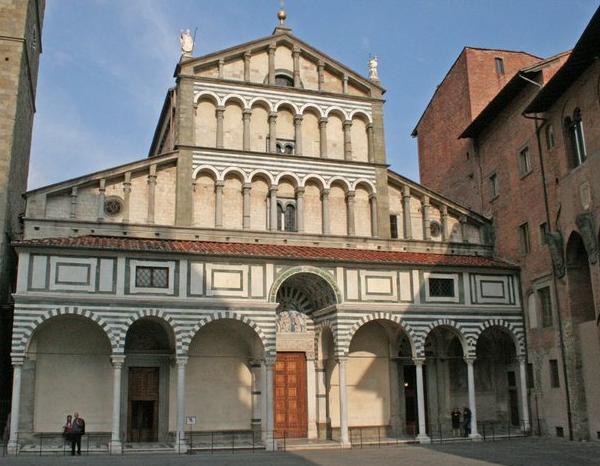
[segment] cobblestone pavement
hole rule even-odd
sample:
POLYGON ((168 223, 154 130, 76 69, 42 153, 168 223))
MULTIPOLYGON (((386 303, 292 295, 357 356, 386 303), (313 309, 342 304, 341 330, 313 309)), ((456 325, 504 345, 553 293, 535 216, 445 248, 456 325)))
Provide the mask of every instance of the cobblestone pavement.
POLYGON ((0 465, 41 466, 73 465, 108 466, 116 465, 135 466, 176 466, 180 465, 235 466, 368 466, 376 465, 387 466, 431 466, 435 465, 450 466, 600 466, 600 443, 578 443, 555 439, 534 439, 491 442, 455 443, 451 444, 423 446, 407 446, 342 450, 320 450, 282 453, 250 452, 187 455, 91 456, 74 457, 24 456, 13 458, 6 457, 0 458, 0 465))

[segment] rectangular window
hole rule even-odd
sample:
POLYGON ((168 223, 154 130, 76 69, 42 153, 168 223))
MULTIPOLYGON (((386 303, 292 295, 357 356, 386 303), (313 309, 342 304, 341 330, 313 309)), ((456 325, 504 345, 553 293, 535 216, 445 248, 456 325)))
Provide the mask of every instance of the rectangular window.
POLYGON ((297 231, 296 222, 296 207, 295 200, 279 200, 277 208, 278 212, 277 223, 277 231, 288 231, 292 232, 297 231))
POLYGON ((552 149, 556 146, 554 130, 552 124, 548 124, 546 128, 546 139, 547 149, 552 149))
POLYGON ((434 278, 430 277, 428 281, 429 283, 429 297, 455 297, 454 282, 453 278, 434 278))
POLYGON ((548 226, 546 222, 544 222, 539 226, 540 244, 543 245, 547 244, 547 235, 549 232, 548 226))
POLYGON ((574 110, 573 117, 567 117, 565 120, 565 124, 571 144, 572 160, 573 169, 574 168, 582 164, 586 159, 587 155, 583 130, 583 124, 580 110, 578 108, 574 110))
POLYGON ((535 388, 535 382, 534 377, 533 364, 528 362, 527 367, 527 386, 530 390, 531 389, 535 388))
POLYGON ((543 327, 553 327, 553 317, 551 296, 550 291, 550 287, 546 286, 546 287, 541 288, 537 291, 540 303, 542 322, 543 327))
POLYGON ((549 359, 550 377, 551 388, 556 388, 560 387, 559 371, 558 366, 558 361, 555 359, 551 359, 550 361, 549 359))
POLYGON ((496 57, 495 60, 495 66, 497 74, 502 75, 504 75, 505 72, 504 67, 504 63, 502 58, 498 57, 496 57))
POLYGON ((398 237, 398 217, 395 215, 390 215, 390 230, 391 238, 393 239, 397 239, 398 237))
POLYGON ((523 255, 527 255, 530 251, 530 236, 528 223, 525 223, 519 226, 519 237, 521 253, 523 255))
POLYGON ((165 267, 152 267, 138 266, 135 270, 136 277, 135 278, 135 286, 139 288, 169 288, 169 268, 165 267))
POLYGON ((490 175, 489 179, 490 193, 490 199, 494 199, 498 196, 499 192, 498 187, 498 181, 497 176, 494 172, 494 174, 490 175))
POLYGON ((525 147, 520 151, 518 156, 519 162, 519 170, 521 177, 531 172, 531 160, 529 148, 525 147))
POLYGON ((507 374, 507 378, 508 386, 511 387, 516 387, 516 376, 514 371, 508 371, 507 374))

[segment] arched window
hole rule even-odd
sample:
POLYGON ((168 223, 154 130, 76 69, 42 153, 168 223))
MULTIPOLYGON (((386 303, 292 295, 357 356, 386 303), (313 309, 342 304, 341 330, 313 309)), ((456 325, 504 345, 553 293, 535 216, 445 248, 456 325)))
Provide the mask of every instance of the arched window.
POLYGON ((573 168, 574 168, 580 165, 586 160, 587 156, 585 144, 581 112, 579 108, 576 108, 573 113, 573 116, 565 118, 565 127, 571 146, 571 163, 573 168))
POLYGON ((277 74, 275 77, 275 85, 279 86, 294 87, 294 82, 293 78, 285 74, 277 74))
POLYGON ((277 218, 277 231, 297 231, 296 224, 296 210, 295 205, 293 200, 289 201, 279 201, 277 208, 278 213, 277 218))

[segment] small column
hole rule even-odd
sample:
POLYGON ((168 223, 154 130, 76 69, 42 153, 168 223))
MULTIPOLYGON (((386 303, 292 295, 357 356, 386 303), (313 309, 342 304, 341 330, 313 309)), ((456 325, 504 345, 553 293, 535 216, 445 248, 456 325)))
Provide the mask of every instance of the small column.
POLYGON ((411 202, 410 187, 405 185, 403 188, 402 196, 403 210, 403 223, 404 239, 412 239, 412 233, 411 210, 411 202))
POLYGON ((185 373, 188 357, 176 357, 177 371, 177 397, 176 401, 177 403, 176 410, 177 418, 176 422, 177 428, 177 432, 175 449, 182 452, 187 451, 187 446, 185 442, 185 407, 186 403, 185 396, 185 373))
POLYGON ((71 200, 70 207, 70 218, 76 218, 77 216, 78 191, 78 187, 73 187, 71 190, 70 196, 71 200))
POLYGON ((307 354, 307 402, 308 424, 308 428, 307 437, 310 439, 317 439, 317 427, 316 423, 317 415, 316 392, 317 391, 316 384, 316 378, 314 354, 307 354))
POLYGON ((442 205, 440 209, 441 219, 441 233, 442 241, 446 241, 449 239, 448 228, 448 214, 447 207, 446 205, 442 205))
POLYGON ((367 131, 368 153, 368 161, 372 164, 375 160, 374 139, 374 132, 373 125, 374 124, 370 123, 367 126, 367 131))
POLYGON ((275 358, 269 357, 265 359, 264 367, 266 372, 265 383, 265 389, 266 394, 265 398, 266 402, 266 425, 265 446, 266 450, 276 450, 277 448, 276 442, 273 440, 274 422, 274 401, 273 396, 274 392, 273 383, 273 367, 275 363, 275 358))
POLYGON ((378 221, 377 202, 377 198, 375 193, 371 193, 369 196, 370 206, 371 219, 371 223, 372 237, 379 237, 378 228, 378 221))
POLYGON ((431 240, 430 217, 430 201, 428 196, 423 196, 422 203, 422 210, 423 232, 423 240, 431 240))
POLYGON ((224 65, 225 61, 222 57, 218 62, 218 77, 219 79, 223 79, 224 75, 224 65))
POLYGON ((317 65, 318 73, 318 90, 322 92, 324 85, 324 69, 325 65, 323 61, 319 60, 317 65))
MULTIPOLYGON (((397 359, 390 357, 388 361, 389 373, 389 380, 390 384, 389 388, 390 392, 390 420, 389 422, 394 435, 399 435, 401 431, 401 424, 400 409, 400 390, 398 368, 399 370, 399 364, 397 359)), ((389 345, 390 353, 391 355, 395 354, 397 349, 396 345, 389 345)))
POLYGON ((348 414, 347 389, 346 380, 346 358, 338 358, 339 372, 339 391, 340 425, 340 443, 344 446, 349 445, 348 414))
POLYGON ((12 356, 13 374, 13 382, 11 408, 11 410, 9 441, 7 446, 8 454, 11 455, 17 455, 19 446, 18 443, 18 435, 20 415, 20 404, 21 386, 22 368, 24 361, 24 356, 16 357, 12 356))
POLYGON ((530 424, 529 412, 528 393, 528 387, 526 366, 527 362, 525 355, 518 355, 517 359, 519 363, 520 381, 520 386, 523 424, 522 427, 523 432, 529 432, 531 427, 530 424))
POLYGON ((216 148, 224 148, 224 116, 225 106, 218 106, 216 109, 216 118, 217 122, 216 133, 216 148))
POLYGON ((344 74, 343 79, 343 92, 344 94, 348 94, 348 82, 349 78, 347 74, 344 74))
POLYGON ((421 443, 430 443, 431 441, 426 431, 425 397, 423 375, 423 365, 426 359, 422 358, 413 358, 416 368, 417 397, 418 411, 418 431, 417 440, 421 443))
POLYGON ((250 127, 252 111, 251 109, 244 109, 242 114, 243 118, 243 151, 250 151, 251 146, 250 139, 251 131, 250 127))
POLYGON ((112 420, 111 449, 111 454, 120 454, 122 450, 120 423, 121 413, 121 391, 122 367, 125 361, 125 355, 112 355, 111 360, 113 367, 113 397, 112 420))
POLYGON ((215 184, 215 228, 223 228, 223 198, 224 180, 217 180, 215 184))
POLYGON ((302 132, 303 115, 299 114, 294 116, 295 148, 295 155, 303 155, 302 132))
POLYGON ((156 164, 151 164, 149 170, 149 174, 147 179, 148 187, 148 200, 147 223, 154 223, 155 219, 155 193, 157 180, 156 169, 156 164))
POLYGON ((299 60, 301 51, 299 47, 294 47, 292 52, 293 62, 293 79, 295 88, 301 88, 300 68, 300 64, 299 60))
POLYGON ((329 208, 329 194, 330 190, 326 188, 322 190, 321 196, 322 204, 322 231, 324 235, 330 235, 329 208))
POLYGON ((467 234, 467 218, 465 215, 461 215, 459 219, 460 224, 461 238, 462 242, 464 243, 468 243, 467 234))
POLYGON ((304 199, 305 187, 299 187, 295 189, 296 199, 297 231, 300 232, 304 232, 304 199))
POLYGON ((320 142, 320 157, 327 158, 327 125, 328 119, 325 117, 321 117, 319 120, 320 142))
POLYGON ((101 179, 99 183, 98 207, 98 221, 103 221, 104 219, 105 214, 104 210, 106 186, 106 181, 105 179, 101 179))
POLYGON ((475 357, 465 357, 464 359, 467 366, 469 408, 471 412, 471 432, 469 438, 475 439, 479 439, 482 437, 478 434, 477 427, 477 413, 475 393, 474 366, 473 368, 475 357))
POLYGON ((126 172, 123 185, 123 195, 124 199, 123 204, 123 223, 128 223, 130 214, 130 205, 131 183, 131 172, 126 172))
POLYGON ((243 199, 243 229, 247 230, 251 228, 251 193, 252 183, 244 183, 242 187, 243 199))
POLYGON ((355 217, 354 213, 355 205, 355 191, 349 191, 346 193, 347 215, 347 231, 349 236, 355 236, 355 217))
POLYGON ((351 136, 352 120, 345 120, 343 124, 344 144, 344 156, 345 160, 352 160, 352 147, 351 136))
POLYGON ((269 187, 270 205, 270 231, 277 231, 277 217, 278 213, 277 192, 278 188, 276 185, 272 185, 269 187))
POLYGON ((244 81, 248 82, 250 81, 251 59, 251 53, 247 51, 247 52, 244 53, 244 81))
POLYGON ((261 420, 262 418, 261 412, 262 406, 262 391, 261 389, 262 381, 261 377, 262 373, 261 367, 262 367, 260 360, 251 360, 250 365, 252 380, 251 392, 252 400, 252 416, 251 423, 253 432, 262 432, 261 420))
POLYGON ((268 48, 268 82, 271 86, 275 84, 275 56, 276 44, 270 44, 268 48))
POLYGON ((327 378, 326 367, 328 360, 319 360, 315 362, 316 370, 316 379, 317 412, 318 434, 319 438, 325 438, 324 434, 330 424, 330 419, 328 418, 327 401, 327 378))
POLYGON ((277 133, 276 135, 277 112, 271 112, 269 115, 269 152, 273 153, 277 153, 277 133))

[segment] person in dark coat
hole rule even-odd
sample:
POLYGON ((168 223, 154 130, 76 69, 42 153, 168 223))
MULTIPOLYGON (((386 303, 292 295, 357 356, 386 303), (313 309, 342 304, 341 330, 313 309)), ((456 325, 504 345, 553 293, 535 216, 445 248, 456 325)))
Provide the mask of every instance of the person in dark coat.
POLYGON ((81 439, 85 432, 85 422, 83 418, 79 417, 79 413, 75 411, 74 416, 72 423, 71 444, 71 454, 74 455, 77 449, 77 455, 81 455, 81 439))
POLYGON ((71 443, 72 437, 72 417, 71 415, 67 415, 66 421, 63 427, 63 436, 65 440, 65 442, 71 443))
POLYGON ((451 413, 451 420, 453 436, 455 437, 459 437, 460 436, 461 426, 461 413, 460 411, 456 406, 451 413))
POLYGON ((463 421, 464 437, 468 437, 471 432, 471 410, 467 407, 465 407, 463 411, 463 421))

